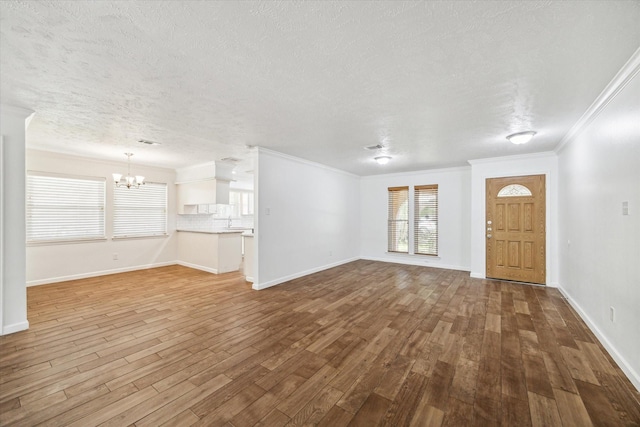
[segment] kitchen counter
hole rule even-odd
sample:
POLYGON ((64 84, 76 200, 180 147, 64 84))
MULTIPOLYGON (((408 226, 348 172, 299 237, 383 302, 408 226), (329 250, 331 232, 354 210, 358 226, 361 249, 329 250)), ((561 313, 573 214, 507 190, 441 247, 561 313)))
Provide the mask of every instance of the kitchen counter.
POLYGON ((239 271, 242 260, 242 239, 241 235, 245 230, 212 230, 208 231, 186 230, 178 230, 178 248, 179 264, 189 267, 198 269, 216 274, 234 271, 239 271))
POLYGON ((207 231, 203 230, 189 230, 179 229, 175 231, 182 232, 198 233, 211 234, 224 234, 237 233, 241 233, 245 232, 245 229, 231 229, 211 230, 207 231))

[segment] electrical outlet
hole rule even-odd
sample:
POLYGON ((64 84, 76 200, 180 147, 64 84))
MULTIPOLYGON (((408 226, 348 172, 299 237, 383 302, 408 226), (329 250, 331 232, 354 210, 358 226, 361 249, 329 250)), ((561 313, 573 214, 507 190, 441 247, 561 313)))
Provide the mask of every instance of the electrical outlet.
POLYGON ((113 253, 113 260, 118 260, 118 253, 113 253))
POLYGON ((623 216, 627 216, 630 214, 629 211, 629 202, 627 201, 623 201, 622 204, 622 214, 623 216))
POLYGON ((615 322, 615 308, 611 306, 610 309, 610 320, 611 322, 615 322))
POLYGON ((332 256, 332 251, 329 251, 329 256, 332 256))

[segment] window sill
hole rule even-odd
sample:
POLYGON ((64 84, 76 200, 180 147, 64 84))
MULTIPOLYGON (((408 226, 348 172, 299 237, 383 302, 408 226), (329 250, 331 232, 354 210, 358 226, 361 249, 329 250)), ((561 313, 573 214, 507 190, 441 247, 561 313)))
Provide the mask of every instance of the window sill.
POLYGON ((94 242, 103 242, 108 240, 105 236, 100 238, 73 239, 63 240, 58 240, 36 241, 26 242, 26 247, 35 246, 59 245, 68 244, 91 243, 94 242))
POLYGON ((130 236, 114 236, 113 235, 112 240, 116 241, 117 240, 130 240, 147 239, 164 238, 169 237, 169 234, 163 234, 161 235, 152 235, 130 236))

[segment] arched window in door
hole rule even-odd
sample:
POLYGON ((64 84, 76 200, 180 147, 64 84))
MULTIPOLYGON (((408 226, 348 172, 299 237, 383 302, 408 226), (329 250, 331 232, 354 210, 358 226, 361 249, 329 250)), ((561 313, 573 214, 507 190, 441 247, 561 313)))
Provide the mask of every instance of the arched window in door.
POLYGON ((519 197, 532 196, 532 192, 525 186, 518 184, 509 184, 511 185, 504 186, 498 193, 497 197, 519 197))

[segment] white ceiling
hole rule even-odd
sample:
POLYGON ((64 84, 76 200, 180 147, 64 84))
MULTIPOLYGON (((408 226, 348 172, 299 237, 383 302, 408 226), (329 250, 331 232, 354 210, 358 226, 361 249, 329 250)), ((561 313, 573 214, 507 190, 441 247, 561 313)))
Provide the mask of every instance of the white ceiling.
POLYGON ((464 165, 466 160, 552 150, 640 45, 640 1, 602 1, 296 2, 284 1, 224 2, 168 1, 1 1, 1 102, 36 110, 27 135, 28 147, 124 161, 124 151, 133 151, 137 163, 177 168, 231 156, 246 158, 249 146, 260 146, 362 175, 464 165), (531 128, 539 133, 529 145, 514 146, 505 141, 506 134, 531 128), (363 147, 382 143, 393 160, 386 166, 377 165, 363 147), (134 142, 141 138, 161 142, 162 146, 150 147, 134 142))

